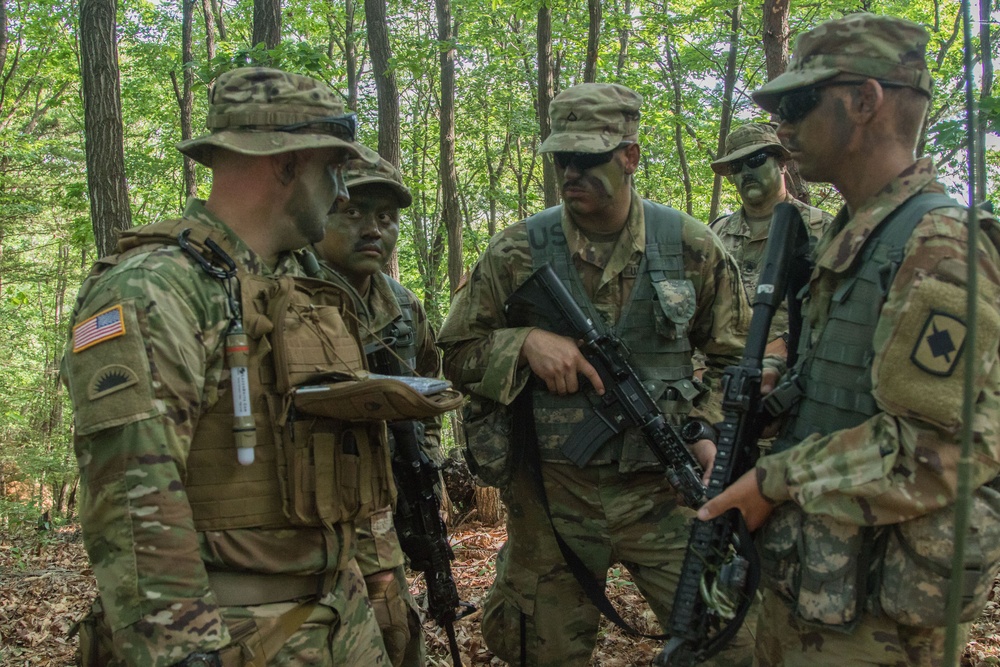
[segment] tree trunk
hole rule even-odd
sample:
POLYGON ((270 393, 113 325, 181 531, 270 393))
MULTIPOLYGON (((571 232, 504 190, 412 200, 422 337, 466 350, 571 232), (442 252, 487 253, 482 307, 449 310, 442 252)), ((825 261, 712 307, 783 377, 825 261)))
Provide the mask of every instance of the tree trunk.
POLYGON ((441 75, 440 128, 440 156, 439 169, 443 202, 442 212, 448 240, 448 271, 450 294, 454 296, 464 272, 463 254, 463 228, 458 198, 457 174, 455 164, 455 42, 456 36, 453 31, 450 0, 436 0, 441 75))
MULTIPOLYGON (((790 38, 789 21, 790 0, 765 0, 763 7, 763 43, 767 76, 768 82, 785 72, 789 58, 789 42, 790 38)), ((794 161, 789 161, 785 175, 786 189, 804 203, 809 203, 809 193, 799 173, 797 165, 794 161)))
MULTIPOLYGON (((378 111, 378 154, 395 166, 400 166, 400 123, 399 96, 395 74, 390 63, 392 55, 387 28, 386 0, 365 0, 366 25, 373 72, 375 80, 378 111)), ((398 280, 399 276, 398 252, 394 249, 387 263, 386 269, 390 276, 398 280)))
POLYGON ((601 0, 588 0, 589 20, 588 42, 584 76, 584 82, 591 83, 596 82, 596 72, 599 53, 602 15, 601 0))
POLYGON ((124 165, 123 126, 118 59, 116 43, 117 0, 80 0, 80 36, 88 187, 90 198, 92 222, 99 256, 103 257, 114 251, 118 233, 131 227, 131 216, 124 165))
POLYGON ((686 156, 686 150, 684 144, 682 127, 684 116, 683 100, 679 72, 675 66, 672 43, 666 34, 664 38, 668 72, 673 94, 674 138, 679 163, 682 173, 683 183, 685 190, 685 210, 689 215, 693 215, 693 190, 691 182, 689 165, 686 156))
MULTIPOLYGON (((347 105, 349 109, 356 110, 358 101, 358 69, 357 46, 354 34, 355 24, 355 10, 356 6, 354 0, 345 0, 345 22, 344 51, 347 73, 348 98, 347 105)), ((393 164, 398 167, 398 159, 393 164)))
POLYGON ((281 41, 281 0, 254 0, 252 45, 264 44, 266 49, 275 49, 281 41))
POLYGON ((4 70, 9 42, 7 18, 6 0, 0 0, 0 75, 2 75, 4 70))
POLYGON ((499 489, 492 487, 483 487, 477 486, 475 489, 475 504, 477 511, 478 517, 482 524, 489 526, 494 526, 499 524, 504 520, 506 513, 503 505, 500 499, 499 489))
MULTIPOLYGON (((619 47, 616 71, 616 78, 621 79, 622 73, 627 59, 629 36, 628 22, 625 22, 619 33, 618 39, 619 43, 619 47)), ((624 16, 631 16, 631 0, 625 0, 624 5, 624 16)))
MULTIPOLYGON (((551 8, 544 3, 538 12, 537 31, 538 80, 537 93, 537 109, 540 131, 540 142, 544 141, 552 131, 549 116, 549 107, 554 94, 553 85, 551 18, 551 8)), ((559 196, 554 165, 550 154, 542 154, 544 204, 546 208, 559 204, 559 196)))
POLYGON ((210 0, 202 0, 202 10, 205 26, 205 35, 206 55, 209 63, 214 59, 216 54, 215 33, 215 18, 211 6, 210 0))
MULTIPOLYGON (((736 64, 738 54, 742 4, 741 0, 737 0, 731 16, 730 49, 724 79, 724 90, 717 152, 716 157, 723 155, 725 151, 725 142, 731 128, 733 92, 736 80, 736 64)), ((721 191, 722 178, 719 174, 714 174, 713 187, 710 209, 709 222, 717 218, 721 191)))
MULTIPOLYGON (((182 0, 182 89, 178 92, 176 77, 172 71, 171 75, 180 111, 181 133, 182 140, 186 141, 193 137, 192 128, 193 98, 193 59, 192 40, 194 5, 195 0, 182 0)), ((197 192, 195 165, 194 159, 182 155, 185 190, 185 198, 194 197, 197 192)))
POLYGON ((220 6, 218 4, 217 0, 210 0, 212 12, 214 16, 218 29, 220 41, 228 41, 228 39, 224 19, 220 6))

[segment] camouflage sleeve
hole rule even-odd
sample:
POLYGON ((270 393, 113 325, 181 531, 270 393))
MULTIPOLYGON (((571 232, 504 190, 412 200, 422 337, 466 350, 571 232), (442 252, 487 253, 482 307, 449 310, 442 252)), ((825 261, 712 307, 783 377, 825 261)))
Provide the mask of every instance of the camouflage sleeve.
MULTIPOLYGON (((694 283, 696 294, 696 309, 689 334, 692 346, 704 353, 707 368, 702 380, 710 390, 718 391, 720 378, 725 367, 739 362, 744 347, 750 312, 738 267, 716 234, 705 225, 685 215, 683 232, 684 258, 688 279, 694 283)), ((709 416, 699 414, 695 408, 694 416, 709 416)))
POLYGON ((211 594, 183 481, 191 434, 203 400, 209 346, 218 345, 221 329, 210 330, 195 313, 203 303, 191 284, 185 290, 170 281, 162 267, 133 266, 110 271, 88 290, 78 309, 77 327, 64 360, 64 370, 75 410, 76 450, 81 477, 80 517, 86 545, 118 653, 129 665, 170 666, 192 652, 217 650, 229 643, 229 636, 211 594), (123 330, 87 346, 83 332, 93 328, 95 315, 112 309, 122 316, 123 330))
POLYGON ((961 412, 965 366, 970 360, 974 367, 973 488, 983 485, 1000 472, 1000 372, 997 343, 1000 333, 1000 236, 995 225, 986 225, 990 238, 980 245, 976 344, 974 350, 966 344, 966 243, 957 212, 950 218, 936 212, 923 220, 907 247, 907 255, 887 297, 875 332, 875 356, 872 372, 875 399, 882 411, 854 428, 810 438, 784 452, 762 458, 757 465, 763 472, 762 493, 777 501, 793 500, 807 512, 825 514, 844 522, 865 525, 891 524, 917 517, 955 502, 960 451, 961 412))
MULTIPOLYGON (((426 313, 419 299, 411 293, 411 306, 415 321, 417 350, 416 366, 415 370, 420 375, 426 377, 441 377, 442 371, 441 355, 436 346, 435 333, 427 318, 426 313)), ((425 431, 424 452, 431 460, 438 464, 443 463, 444 457, 441 447, 441 416, 423 420, 425 431)))
POLYGON ((467 282, 456 294, 438 338, 438 344, 444 351, 444 375, 460 389, 508 405, 525 386, 530 376, 530 369, 519 361, 521 347, 531 329, 527 327, 508 327, 503 310, 504 303, 512 292, 531 274, 531 262, 524 223, 520 223, 506 229, 495 237, 473 269, 467 282))

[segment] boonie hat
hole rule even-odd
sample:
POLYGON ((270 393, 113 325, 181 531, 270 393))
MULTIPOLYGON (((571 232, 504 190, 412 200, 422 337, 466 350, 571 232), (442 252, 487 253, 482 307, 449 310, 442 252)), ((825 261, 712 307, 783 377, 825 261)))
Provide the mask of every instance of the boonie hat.
POLYGON ((352 156, 362 156, 355 146, 355 118, 353 114, 346 114, 342 102, 330 87, 317 79, 270 68, 251 67, 232 70, 221 74, 210 92, 207 126, 209 134, 177 144, 178 151, 210 168, 213 147, 224 148, 240 154, 262 156, 304 149, 333 147, 346 148, 352 156))
POLYGON ((379 157, 376 164, 372 164, 367 158, 353 158, 348 160, 344 173, 345 182, 349 191, 356 187, 369 184, 377 184, 386 186, 391 189, 396 196, 401 208, 408 208, 412 203, 412 195, 403 182, 400 171, 389 162, 379 157))
POLYGON ((767 111, 775 112, 782 96, 789 91, 813 85, 844 73, 899 84, 919 90, 930 96, 932 89, 932 81, 925 61, 925 48, 929 38, 925 29, 915 23, 902 19, 868 13, 860 13, 825 22, 805 33, 798 39, 787 70, 752 94, 754 101, 767 111))
POLYGON ((585 83, 573 86, 559 93, 551 102, 549 112, 552 131, 538 149, 540 153, 563 152, 603 153, 614 149, 623 143, 634 143, 638 137, 639 110, 643 99, 641 95, 620 84, 585 83))
POLYGON ((724 156, 711 163, 712 170, 721 175, 728 175, 729 171, 724 165, 749 155, 763 149, 769 149, 787 159, 791 157, 790 153, 780 142, 777 136, 775 126, 769 123, 748 123, 737 128, 730 133, 726 140, 726 152, 724 156))

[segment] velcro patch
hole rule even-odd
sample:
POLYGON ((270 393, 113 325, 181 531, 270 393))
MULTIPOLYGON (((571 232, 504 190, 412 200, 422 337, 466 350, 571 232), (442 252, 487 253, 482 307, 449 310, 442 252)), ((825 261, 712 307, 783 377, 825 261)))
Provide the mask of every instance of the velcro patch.
POLYGON ((72 349, 75 354, 105 341, 113 339, 126 334, 121 303, 101 312, 74 326, 72 338, 72 349))
POLYGON ((941 376, 950 376, 955 370, 962 355, 966 334, 966 326, 963 321, 952 315, 932 310, 925 321, 922 332, 915 344, 910 358, 917 367, 931 374, 941 376))
POLYGON ((88 384, 88 399, 94 400, 104 397, 139 383, 136 372, 126 366, 119 364, 112 364, 101 368, 94 373, 88 384))

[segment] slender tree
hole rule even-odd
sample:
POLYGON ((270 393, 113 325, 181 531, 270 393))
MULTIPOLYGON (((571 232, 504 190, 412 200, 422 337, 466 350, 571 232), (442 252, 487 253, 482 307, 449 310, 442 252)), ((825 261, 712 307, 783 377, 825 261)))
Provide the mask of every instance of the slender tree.
MULTIPOLYGON (((717 157, 725 152, 725 142, 730 130, 732 118, 733 96, 737 75, 736 66, 739 53, 739 39, 741 27, 742 1, 738 0, 731 11, 730 46, 724 78, 724 88, 718 142, 717 157)), ((720 198, 722 177, 715 173, 714 177, 711 203, 709 215, 709 220, 714 220, 718 214, 720 198)))
MULTIPOLYGON (((544 2, 538 11, 537 30, 537 56, 538 60, 537 111, 540 130, 540 141, 544 141, 552 131, 549 116, 549 107, 554 94, 552 50, 551 8, 544 2)), ((550 154, 541 155, 542 162, 544 203, 546 207, 554 206, 560 202, 553 161, 550 154)))
POLYGON ((435 5, 437 13, 440 65, 441 73, 440 132, 440 174, 443 202, 443 218, 447 230, 448 246, 448 273, 450 292, 453 296, 464 273, 462 236, 463 226, 459 206, 457 174, 455 166, 455 47, 456 31, 453 26, 450 0, 436 0, 435 5))
POLYGON ((210 62, 214 59, 216 54, 215 31, 215 17, 212 9, 210 0, 202 0, 202 11, 204 19, 205 29, 205 43, 207 60, 210 62))
MULTIPOLYGON (((993 0, 980 0, 980 56, 982 60, 982 74, 980 88, 980 101, 992 97, 994 78, 994 60, 988 55, 992 53, 991 18, 991 10, 994 4, 993 0)), ((980 113, 978 117, 977 138, 976 143, 979 149, 976 159, 976 191, 984 198, 987 192, 986 140, 988 125, 986 114, 980 113)))
POLYGON ((281 41, 281 0, 254 0, 252 45, 262 44, 268 49, 275 49, 281 41))
POLYGON ((124 138, 116 31, 117 0, 80 0, 80 38, 88 189, 90 196, 92 222, 98 254, 102 257, 114 252, 118 232, 131 228, 131 214, 124 164, 124 138))
POLYGON ((673 114, 674 140, 678 161, 681 171, 685 194, 685 210, 689 215, 693 215, 693 193, 689 165, 684 140, 683 124, 684 120, 684 109, 681 82, 681 73, 674 56, 674 48, 669 35, 664 35, 664 49, 666 61, 665 74, 668 78, 673 94, 672 110, 673 114))
MULTIPOLYGON (((171 71, 170 75, 180 111, 181 137, 183 141, 193 137, 192 121, 193 107, 193 58, 192 39, 194 6, 195 0, 181 0, 182 8, 182 61, 181 65, 182 85, 178 85, 176 71, 171 71)), ((183 155, 184 192, 185 198, 196 196, 197 190, 195 164, 191 158, 183 155)))
POLYGON ((588 0, 589 20, 589 24, 587 48, 584 76, 584 82, 592 83, 596 81, 596 75, 600 44, 602 13, 601 0, 588 0))

